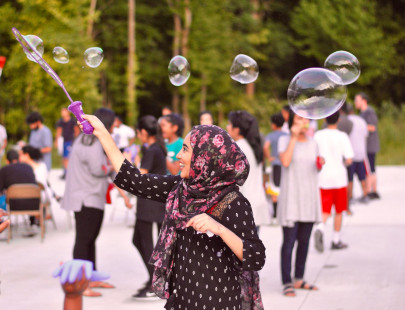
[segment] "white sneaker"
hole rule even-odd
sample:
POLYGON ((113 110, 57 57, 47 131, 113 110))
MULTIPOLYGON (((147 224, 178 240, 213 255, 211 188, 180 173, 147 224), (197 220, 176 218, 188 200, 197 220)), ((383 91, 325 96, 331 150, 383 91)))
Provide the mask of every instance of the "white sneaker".
POLYGON ((320 229, 316 229, 314 235, 315 243, 315 247, 318 252, 322 253, 324 250, 323 238, 323 234, 321 230, 320 229))

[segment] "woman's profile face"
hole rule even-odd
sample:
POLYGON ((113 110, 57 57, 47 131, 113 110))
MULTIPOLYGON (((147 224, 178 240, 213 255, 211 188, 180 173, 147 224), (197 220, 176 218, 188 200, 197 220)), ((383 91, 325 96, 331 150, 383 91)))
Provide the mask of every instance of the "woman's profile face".
POLYGON ((228 123, 226 127, 227 132, 228 132, 232 139, 236 140, 238 137, 240 132, 239 128, 235 127, 234 128, 232 124, 229 120, 228 123))
POLYGON ((185 138, 183 142, 183 146, 181 150, 177 155, 176 157, 179 161, 180 171, 181 171, 180 176, 185 179, 189 178, 191 161, 193 150, 190 143, 190 132, 185 138))

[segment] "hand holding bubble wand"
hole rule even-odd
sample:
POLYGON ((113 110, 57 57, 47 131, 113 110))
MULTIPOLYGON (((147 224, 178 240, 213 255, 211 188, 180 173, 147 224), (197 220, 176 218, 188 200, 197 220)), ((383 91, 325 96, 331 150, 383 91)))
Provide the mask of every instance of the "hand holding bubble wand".
POLYGON ((66 89, 62 81, 56 73, 50 66, 41 56, 36 49, 31 46, 31 45, 17 29, 13 26, 12 31, 18 41, 26 54, 31 56, 33 60, 39 64, 56 82, 62 89, 65 93, 71 103, 68 107, 68 110, 74 114, 77 119, 83 127, 83 132, 86 134, 92 134, 94 129, 89 122, 81 117, 85 114, 82 109, 82 102, 78 101, 73 101, 66 89))

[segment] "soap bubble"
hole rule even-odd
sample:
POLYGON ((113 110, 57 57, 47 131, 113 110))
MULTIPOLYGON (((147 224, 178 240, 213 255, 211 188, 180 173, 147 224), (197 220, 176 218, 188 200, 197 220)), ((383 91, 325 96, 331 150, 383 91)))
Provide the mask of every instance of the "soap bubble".
POLYGON ((176 86, 180 86, 186 83, 190 76, 190 66, 186 58, 182 56, 178 55, 174 57, 173 57, 169 63, 168 68, 169 79, 172 84, 176 86))
POLYGON ((94 68, 98 67, 101 63, 103 59, 104 56, 103 51, 101 48, 97 47, 90 47, 92 48, 88 48, 84 53, 84 58, 85 62, 89 67, 94 68))
MULTIPOLYGON (((35 35, 27 35, 23 36, 25 40, 33 50, 35 50, 42 58, 44 51, 44 45, 42 39, 35 35)), ((27 57, 30 61, 37 62, 37 60, 38 56, 33 52, 32 54, 25 52, 27 56, 27 57)))
POLYGON ((329 70, 321 68, 310 68, 302 71, 295 75, 289 84, 287 95, 289 104, 291 108, 296 114, 309 119, 319 119, 327 117, 337 111, 343 104, 347 96, 346 87, 343 83, 342 79, 336 74, 329 70))
POLYGON ((346 51, 336 51, 327 57, 324 64, 324 67, 336 73, 342 80, 344 85, 348 85, 356 81, 360 75, 361 70, 360 69, 360 64, 357 58, 352 54, 346 51))
POLYGON ((233 80, 237 81, 242 84, 246 84, 254 82, 257 78, 259 73, 259 69, 257 64, 255 60, 248 56, 243 54, 238 54, 235 58, 231 66, 230 71, 230 75, 233 80))
POLYGON ((69 57, 68 53, 64 48, 60 47, 55 47, 53 50, 53 57, 56 62, 63 64, 65 64, 69 62, 69 57))

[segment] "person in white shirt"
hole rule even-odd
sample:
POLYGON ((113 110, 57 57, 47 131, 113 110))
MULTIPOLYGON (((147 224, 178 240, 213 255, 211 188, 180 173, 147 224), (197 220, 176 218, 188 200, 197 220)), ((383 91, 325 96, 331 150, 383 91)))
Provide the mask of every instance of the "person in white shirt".
POLYGON ((240 187, 240 192, 250 201, 252 208, 257 230, 258 232, 261 225, 270 223, 269 204, 266 197, 263 182, 263 162, 264 158, 258 124, 256 118, 247 112, 245 111, 234 111, 229 113, 228 120, 227 130, 230 136, 232 137, 248 159, 250 165, 250 169, 248 177, 243 186, 240 187))
POLYGON ((347 210, 348 205, 347 196, 347 188, 348 182, 346 165, 347 167, 352 163, 353 151, 349 138, 347 134, 337 129, 337 124, 339 117, 339 111, 326 118, 327 128, 316 132, 314 138, 318 145, 320 157, 324 158, 325 162, 319 174, 319 185, 321 193, 321 197, 323 217, 323 222, 318 225, 315 231, 315 248, 322 253, 324 248, 323 243, 324 226, 331 213, 332 204, 335 208, 334 227, 334 232, 332 242, 332 249, 343 249, 348 246, 340 240, 340 233, 342 225, 343 215, 342 213, 347 210))
POLYGON ((135 136, 135 130, 130 127, 124 124, 122 119, 118 116, 116 116, 114 124, 113 136, 114 140, 116 143, 118 148, 123 152, 125 148, 132 144, 134 142, 135 136))

